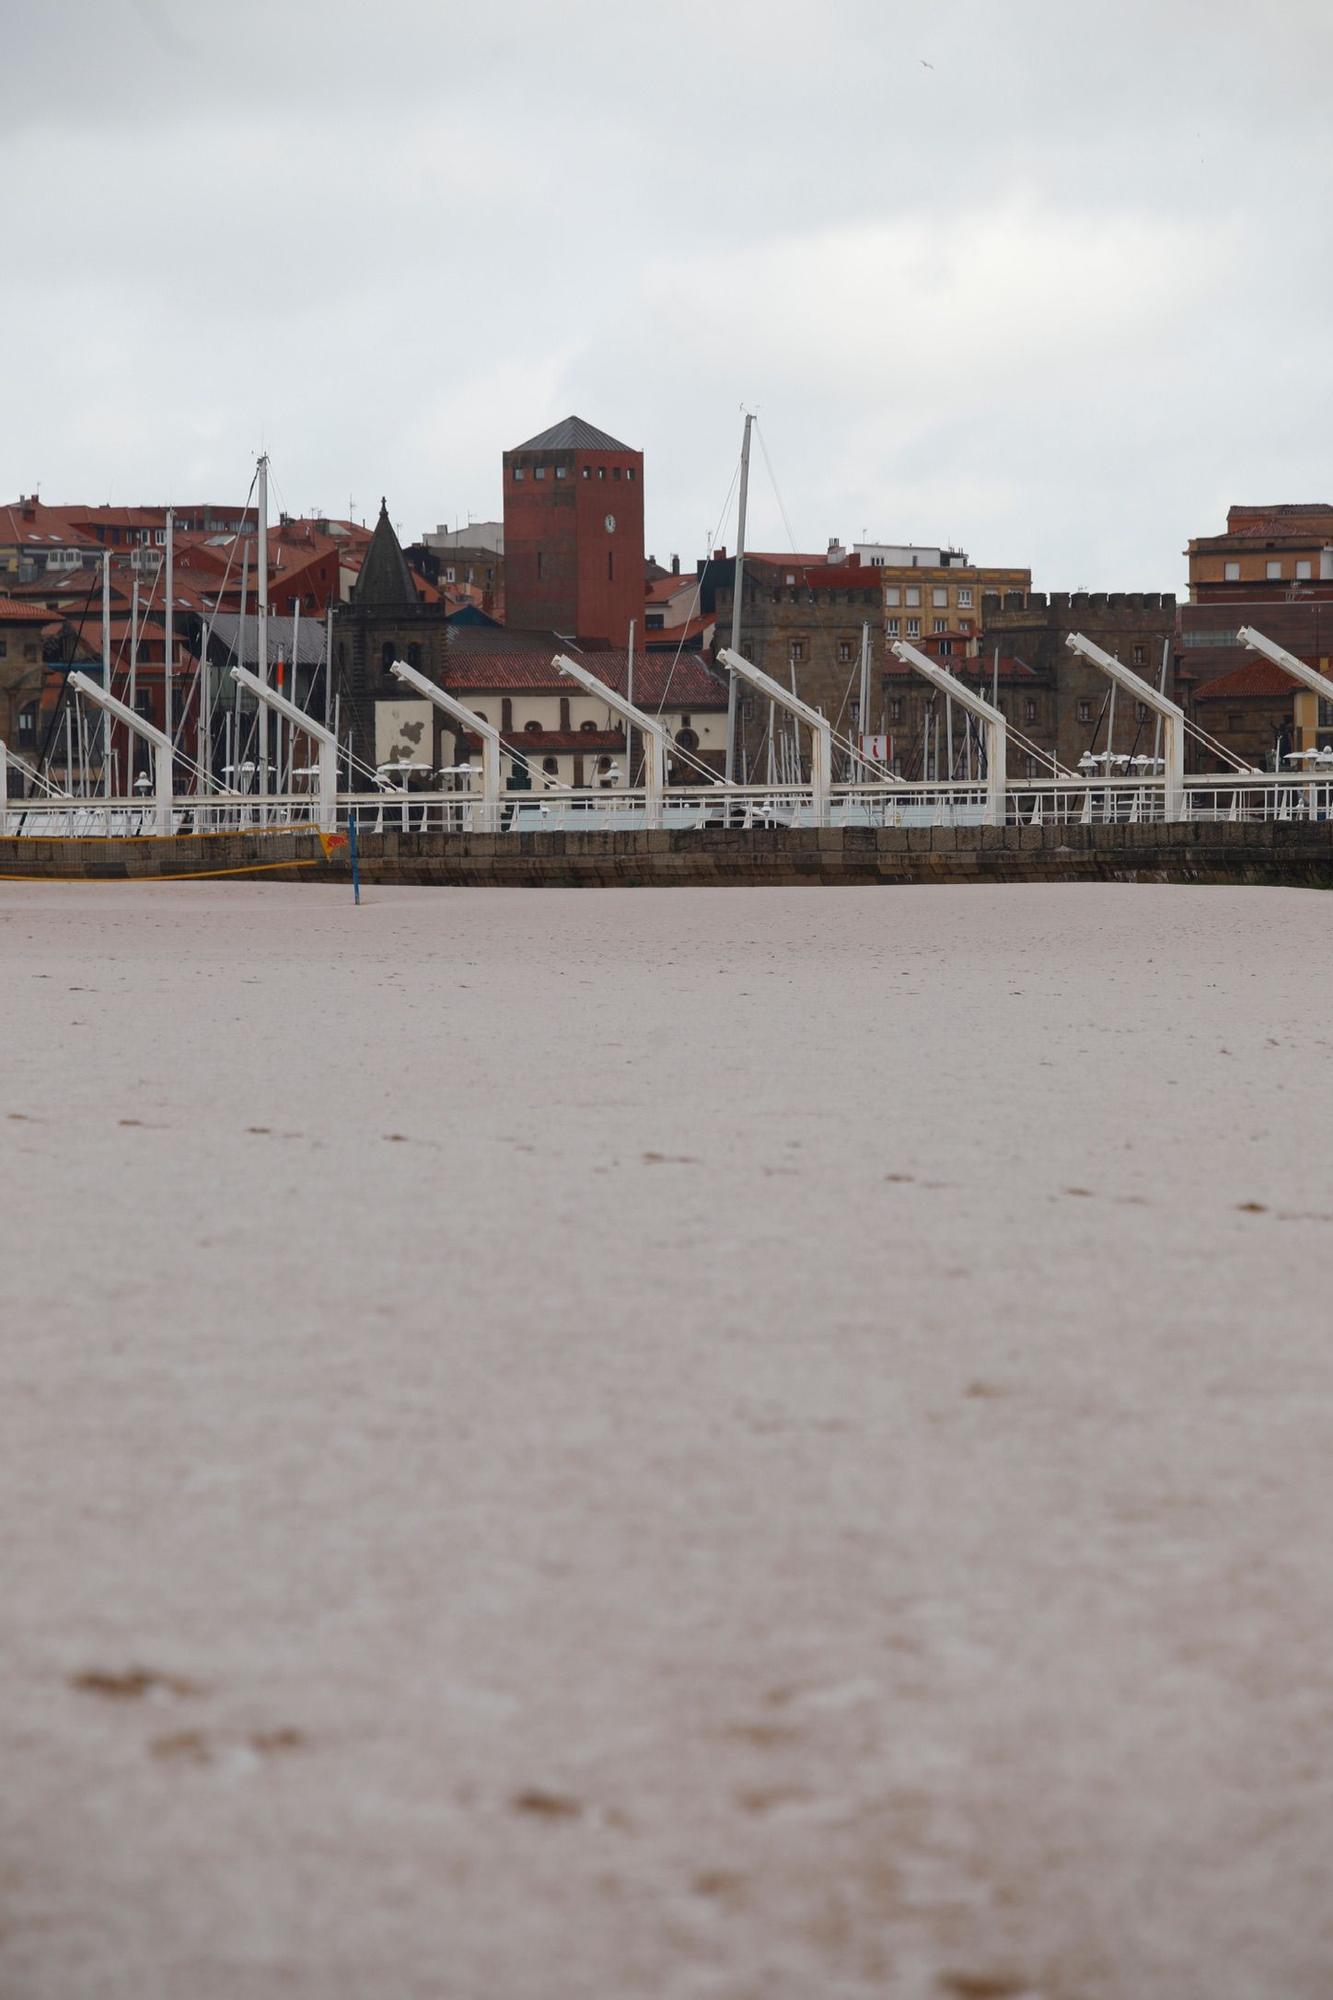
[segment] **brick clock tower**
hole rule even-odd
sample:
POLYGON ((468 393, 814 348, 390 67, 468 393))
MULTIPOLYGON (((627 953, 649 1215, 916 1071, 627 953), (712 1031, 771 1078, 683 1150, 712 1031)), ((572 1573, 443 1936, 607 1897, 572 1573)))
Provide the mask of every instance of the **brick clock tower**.
POLYGON ((599 641, 616 649, 626 646, 631 619, 642 619, 644 590, 643 455, 574 416, 503 454, 506 624, 515 629, 552 630, 581 641, 599 641))

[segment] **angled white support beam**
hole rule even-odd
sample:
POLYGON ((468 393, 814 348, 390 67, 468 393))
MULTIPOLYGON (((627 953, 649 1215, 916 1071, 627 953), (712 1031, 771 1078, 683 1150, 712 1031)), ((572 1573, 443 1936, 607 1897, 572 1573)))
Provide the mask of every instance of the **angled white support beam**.
POLYGON ((157 834, 166 836, 172 832, 173 764, 173 746, 170 738, 130 708, 104 691, 101 685, 77 670, 68 674, 68 684, 152 746, 154 754, 154 785, 157 834))
POLYGON ((646 739, 645 772, 645 823, 650 828, 660 827, 663 792, 666 784, 667 762, 670 746, 667 732, 656 718, 649 716, 579 663, 562 654, 556 654, 552 660, 555 666, 619 715, 625 723, 639 729, 646 739))
POLYGON ((819 825, 827 825, 829 796, 832 782, 832 727, 823 715, 743 656, 727 647, 719 653, 719 660, 733 672, 737 673, 759 692, 809 727, 812 738, 811 774, 812 802, 819 825))
POLYGON ((907 642, 895 639, 889 649, 906 664, 912 667, 939 690, 958 703, 982 724, 986 743, 987 779, 986 824, 1003 825, 1006 819, 1007 747, 1007 722, 1002 712, 929 657, 907 642))
MULTIPOLYGON (((253 693, 263 706, 261 713, 271 709, 309 737, 317 745, 318 765, 318 823, 322 831, 331 832, 336 828, 337 804, 336 788, 337 772, 337 742, 332 732, 243 666, 236 664, 231 669, 231 677, 241 686, 253 693)), ((266 775, 261 771, 261 776, 266 790, 266 775)))
POLYGON ((396 678, 431 702, 467 730, 481 738, 483 769, 483 831, 497 832, 499 825, 501 778, 501 737, 499 729, 471 710, 406 662, 394 661, 389 670, 396 678))
POLYGON ((1282 668, 1305 687, 1329 702, 1333 702, 1333 680, 1322 674, 1252 627, 1241 627, 1237 636, 1242 645, 1257 652, 1282 668))
POLYGON ((6 742, 0 738, 0 838, 6 837, 8 830, 8 754, 6 742))
POLYGON ((1066 636, 1066 646, 1085 658, 1132 696, 1163 719, 1162 743, 1164 762, 1164 818, 1168 821, 1179 821, 1184 815, 1184 739, 1185 717, 1181 708, 1145 679, 1082 634, 1072 632, 1066 636))

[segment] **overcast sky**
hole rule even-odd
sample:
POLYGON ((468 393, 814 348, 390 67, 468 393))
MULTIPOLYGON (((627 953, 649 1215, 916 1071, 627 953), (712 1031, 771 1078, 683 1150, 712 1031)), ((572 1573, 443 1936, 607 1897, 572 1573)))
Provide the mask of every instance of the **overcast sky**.
MULTIPOLYGON (((821 549, 830 537, 959 542, 980 562, 1030 563, 1038 588, 1179 588, 1187 537, 1220 530, 1228 502, 1333 499, 1333 4, 1328 0, 1113 0, 826 0, 664 0, 490 0, 0 0, 0 148, 9 213, 0 333, 0 498, 35 487, 50 501, 243 497, 264 444, 286 509, 373 515, 382 491, 405 534, 500 511, 500 452, 573 411, 644 451, 648 550, 692 561, 718 526, 738 453, 742 404, 754 407, 797 548, 821 549)), ((791 546, 764 457, 755 453, 750 546, 791 546)))

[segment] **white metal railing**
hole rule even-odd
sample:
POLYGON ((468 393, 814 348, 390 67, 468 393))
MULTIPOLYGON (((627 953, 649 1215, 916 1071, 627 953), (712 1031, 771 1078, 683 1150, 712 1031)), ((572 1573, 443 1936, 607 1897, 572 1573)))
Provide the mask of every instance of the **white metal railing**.
MULTIPOLYGON (((667 786, 657 809, 663 830, 895 827, 968 827, 988 823, 988 785, 983 780, 834 783, 822 814, 809 784, 667 786)), ((406 790, 387 781, 375 789, 337 793, 337 825, 355 817, 359 831, 480 833, 497 823, 502 833, 636 831, 651 825, 652 804, 644 788, 537 788, 502 793, 493 820, 484 790, 406 790)), ((1015 826, 1163 823, 1168 793, 1162 776, 1093 776, 1010 780, 1005 797, 1006 824, 1015 826)), ((1333 773, 1194 774, 1183 781, 1180 821, 1258 823, 1270 821, 1333 823, 1333 773)), ((158 831, 152 795, 72 797, 48 794, 6 801, 2 824, 10 837, 93 838, 148 836, 158 831)), ((189 834, 318 828, 321 800, 313 788, 266 795, 225 791, 175 796, 171 810, 171 831, 189 834)))

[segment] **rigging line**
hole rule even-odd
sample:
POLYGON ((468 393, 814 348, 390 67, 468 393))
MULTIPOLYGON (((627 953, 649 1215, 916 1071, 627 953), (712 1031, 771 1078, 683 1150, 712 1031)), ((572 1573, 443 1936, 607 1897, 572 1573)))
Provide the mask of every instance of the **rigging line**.
MULTIPOLYGON (((62 680, 61 689, 47 728, 46 738, 37 760, 38 772, 49 772, 51 752, 68 697, 68 666, 62 680)), ((83 643, 83 630, 98 582, 97 572, 94 568, 87 596, 74 637, 74 649, 83 643)), ((66 785, 70 783, 70 774, 66 770, 66 785)), ((69 621, 61 616, 61 625, 66 625, 69 621)))
POLYGON ((766 466, 787 534, 792 553, 797 553, 795 539, 767 448, 762 428, 756 414, 755 421, 755 428, 758 433, 761 451, 766 466))
MULTIPOLYGON (((704 575, 712 558, 711 551, 705 557, 705 569, 696 576, 695 588, 682 632, 656 711, 658 718, 663 712, 673 676, 685 643, 685 634, 697 613, 701 597, 704 575)), ((740 458, 739 454, 718 518, 718 524, 711 537, 715 545, 717 538, 725 529, 729 520, 731 503, 740 477, 740 458)))

